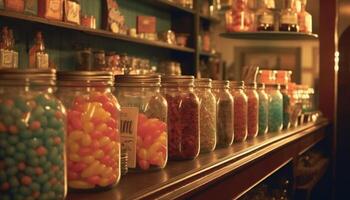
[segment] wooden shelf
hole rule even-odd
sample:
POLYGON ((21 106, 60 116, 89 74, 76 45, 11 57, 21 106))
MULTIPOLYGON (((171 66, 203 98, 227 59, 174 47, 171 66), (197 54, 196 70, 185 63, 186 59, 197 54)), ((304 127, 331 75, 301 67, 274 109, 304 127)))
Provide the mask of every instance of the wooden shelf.
MULTIPOLYGON (((172 2, 168 0, 141 0, 152 5, 159 8, 169 10, 167 11, 176 12, 180 12, 193 15, 195 14, 195 11, 192 9, 185 7, 182 6, 176 3, 172 2)), ((135 0, 138 1, 140 0, 135 0)))
POLYGON ((212 153, 202 154, 197 158, 193 160, 173 162, 169 162, 165 169, 159 171, 140 173, 129 173, 121 179, 120 183, 113 189, 108 191, 97 193, 69 193, 67 199, 72 200, 84 199, 86 200, 109 199, 113 200, 120 199, 171 199, 180 198, 201 199, 215 195, 216 199, 231 199, 239 196, 270 175, 277 169, 289 161, 300 152, 319 142, 326 136, 324 129, 328 124, 327 120, 322 119, 316 122, 309 123, 297 128, 285 132, 277 133, 272 133, 260 136, 242 143, 235 143, 230 147, 216 150, 212 153), (223 187, 231 188, 223 190, 223 187))
POLYGON ((206 15, 202 14, 199 14, 201 20, 209 21, 210 22, 214 23, 218 23, 222 20, 220 18, 206 15))
POLYGON ((192 48, 184 47, 173 45, 160 41, 154 41, 143 39, 131 37, 127 35, 119 34, 114 33, 109 31, 98 29, 92 29, 85 27, 72 24, 61 21, 48 20, 37 16, 28 15, 20 13, 8 11, 4 11, 0 11, 0 16, 19 20, 28 22, 29 23, 36 23, 43 24, 60 28, 68 29, 76 31, 84 32, 86 34, 107 38, 138 44, 143 45, 166 49, 178 51, 179 52, 193 53, 196 51, 192 48))
POLYGON ((211 52, 205 51, 201 51, 200 54, 200 56, 211 57, 213 57, 217 55, 217 54, 211 52))
POLYGON ((296 32, 291 32, 273 31, 269 32, 265 31, 260 31, 262 32, 242 32, 222 33, 219 35, 222 37, 232 39, 236 39, 257 40, 313 40, 318 39, 318 35, 316 34, 312 34, 296 32))

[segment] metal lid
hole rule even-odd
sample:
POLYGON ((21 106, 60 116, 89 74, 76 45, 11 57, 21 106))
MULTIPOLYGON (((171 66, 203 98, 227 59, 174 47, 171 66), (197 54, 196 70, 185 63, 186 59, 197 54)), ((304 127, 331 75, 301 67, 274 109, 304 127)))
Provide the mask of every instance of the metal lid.
POLYGON ((131 86, 134 84, 136 84, 140 86, 160 86, 161 76, 159 75, 116 75, 115 78, 115 85, 118 86, 131 86))
POLYGON ((231 83, 227 80, 213 80, 212 83, 212 88, 219 89, 228 89, 230 84, 231 83))
POLYGON ((58 82, 63 82, 67 81, 72 82, 103 82, 107 84, 108 85, 113 85, 113 76, 112 72, 100 71, 59 71, 58 73, 57 71, 57 76, 58 82))
POLYGON ((177 85, 182 86, 188 86, 193 87, 194 85, 194 76, 162 76, 161 78, 161 82, 163 86, 177 85))
POLYGON ((19 84, 34 82, 36 83, 40 82, 40 84, 47 85, 53 85, 55 84, 56 76, 56 70, 52 69, 0 69, 0 80, 5 81, 15 81, 19 84))
POLYGON ((230 81, 230 87, 232 88, 236 88, 240 89, 244 87, 244 81, 230 81))
POLYGON ((195 79, 194 83, 195 87, 204 88, 211 88, 212 86, 212 80, 209 78, 201 78, 199 79, 195 79))

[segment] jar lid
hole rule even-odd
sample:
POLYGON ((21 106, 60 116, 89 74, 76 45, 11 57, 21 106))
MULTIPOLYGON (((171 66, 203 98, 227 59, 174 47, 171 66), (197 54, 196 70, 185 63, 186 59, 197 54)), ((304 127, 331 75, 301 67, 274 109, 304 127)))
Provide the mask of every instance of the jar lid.
POLYGON ((227 80, 213 80, 212 83, 212 88, 221 89, 228 89, 230 84, 231 83, 227 80))
POLYGON ((244 81, 230 81, 230 86, 231 88, 242 89, 244 86, 244 81))
POLYGON ((32 82, 33 82, 44 85, 53 85, 55 84, 56 76, 56 70, 52 69, 0 69, 0 80, 7 81, 15 81, 19 84, 26 84, 32 82))
POLYGON ((194 76, 162 76, 161 78, 161 82, 163 86, 174 86, 176 85, 183 86, 181 85, 193 87, 194 85, 194 76))
POLYGON ((160 86, 161 76, 159 75, 116 75, 115 78, 115 85, 118 86, 134 86, 134 84, 137 84, 139 86, 160 86))
POLYGON ((113 84, 113 76, 112 72, 98 71, 60 71, 58 72, 57 73, 57 78, 59 82, 63 81, 80 82, 104 82, 108 85, 112 86, 113 84))
POLYGON ((211 88, 212 86, 212 80, 209 78, 201 78, 199 79, 195 79, 194 83, 195 87, 204 88, 211 88))

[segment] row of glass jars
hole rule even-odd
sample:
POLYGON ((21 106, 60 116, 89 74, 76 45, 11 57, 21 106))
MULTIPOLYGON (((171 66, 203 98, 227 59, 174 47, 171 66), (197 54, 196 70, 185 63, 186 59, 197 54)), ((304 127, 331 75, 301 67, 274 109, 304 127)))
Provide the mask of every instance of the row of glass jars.
POLYGON ((282 97, 277 87, 268 87, 265 94, 263 86, 256 91, 256 84, 244 86, 243 82, 213 81, 206 79, 195 80, 193 76, 176 76, 162 77, 155 75, 150 76, 130 75, 116 76, 116 91, 111 92, 114 85, 112 74, 107 72, 57 72, 57 91, 55 71, 25 70, 0 70, 0 167, 3 172, 0 177, 1 190, 5 199, 20 199, 32 194, 32 198, 55 199, 63 199, 66 193, 66 187, 79 190, 109 188, 120 180, 121 143, 128 153, 128 168, 142 170, 162 168, 166 165, 168 157, 173 160, 194 159, 200 152, 209 152, 218 147, 226 147, 232 144, 233 140, 242 141, 248 137, 255 137, 259 131, 264 134, 267 130, 266 123, 270 131, 281 131, 282 118, 281 109, 282 97), (262 113, 262 103, 266 108, 262 113), (263 119, 267 120, 264 126, 263 119), (67 172, 64 171, 67 163, 67 172), (67 173, 67 184, 65 177, 67 173))

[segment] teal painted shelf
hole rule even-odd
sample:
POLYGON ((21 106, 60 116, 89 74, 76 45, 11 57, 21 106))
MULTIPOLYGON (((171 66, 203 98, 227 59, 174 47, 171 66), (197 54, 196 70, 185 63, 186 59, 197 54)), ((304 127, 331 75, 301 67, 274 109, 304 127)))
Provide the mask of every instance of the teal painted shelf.
POLYGON ((154 41, 138 38, 131 37, 127 35, 117 34, 109 31, 98 29, 93 29, 73 24, 61 21, 50 20, 43 18, 26 14, 8 11, 0 11, 0 16, 15 19, 21 20, 23 22, 34 23, 38 23, 56 27, 61 28, 73 30, 82 32, 86 34, 101 37, 124 41, 132 43, 137 44, 155 47, 159 48, 172 50, 180 52, 190 53, 194 53, 195 51, 193 48, 183 47, 166 43, 161 41, 154 41))

